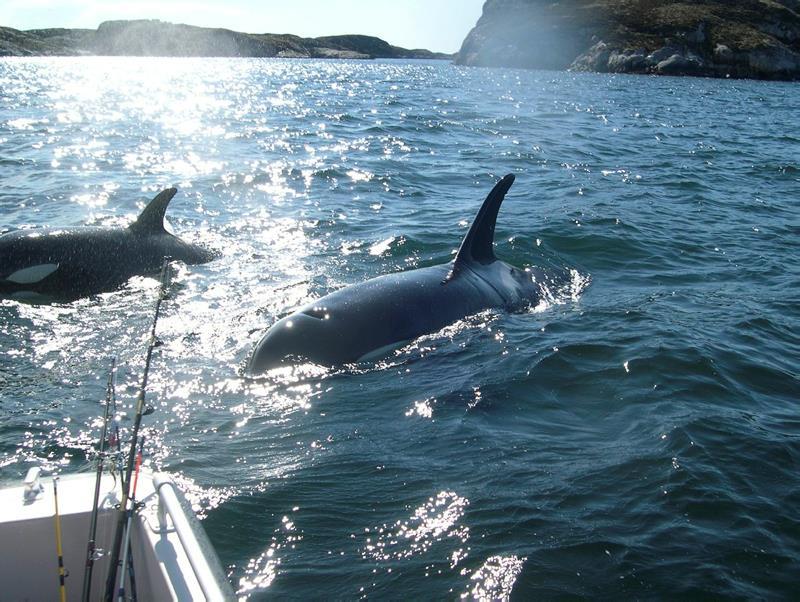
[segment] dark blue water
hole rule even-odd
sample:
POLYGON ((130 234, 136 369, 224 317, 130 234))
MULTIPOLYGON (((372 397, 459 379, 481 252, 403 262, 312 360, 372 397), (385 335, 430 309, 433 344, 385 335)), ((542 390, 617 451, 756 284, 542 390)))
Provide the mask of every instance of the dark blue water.
MULTIPOLYGON (((176 234, 221 249, 223 257, 207 265, 177 268, 163 312, 148 398, 157 410, 145 419, 150 463, 179 476, 242 596, 292 598, 715 598, 791 598, 800 572, 800 314, 800 129, 798 84, 468 69, 442 63, 103 59, 0 61, 0 227, 126 224, 161 187, 180 188, 167 215, 176 234), (497 221, 497 255, 517 265, 552 265, 573 271, 573 288, 527 314, 486 312, 416 341, 380 363, 343 371, 286 373, 254 384, 240 377, 249 352, 268 326, 287 311, 327 292, 377 275, 448 261, 493 182, 507 172, 518 176, 497 221)), ((98 430, 109 357, 119 356, 120 425, 128 427, 158 285, 139 277, 122 290, 61 306, 0 305, 0 479, 18 479, 32 463, 63 471, 81 469, 98 430)))

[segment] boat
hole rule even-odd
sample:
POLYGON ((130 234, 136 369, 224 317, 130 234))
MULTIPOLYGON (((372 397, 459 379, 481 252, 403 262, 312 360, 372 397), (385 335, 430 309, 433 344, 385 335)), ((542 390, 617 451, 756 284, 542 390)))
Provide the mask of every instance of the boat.
MULTIPOLYGON (((20 484, 0 489, 0 559, 0 580, 3 600, 82 600, 85 589, 82 579, 87 573, 87 542, 92 520, 96 474, 89 473, 44 477, 39 467, 33 467, 20 484), (63 557, 63 589, 59 557, 63 557), (60 546, 55 542, 60 530, 60 546)), ((123 598, 150 601, 173 600, 233 600, 235 596, 215 552, 198 520, 178 487, 168 474, 140 467, 135 496, 138 510, 132 516, 130 532, 131 571, 126 571, 123 598)), ((118 475, 104 474, 101 478, 89 596, 92 601, 106 599, 106 584, 116 523, 122 496, 121 480, 118 475)), ((119 599, 119 588, 115 585, 113 599, 119 599)))
POLYGON ((161 304, 166 294, 169 259, 164 258, 161 281, 130 438, 130 452, 123 452, 116 417, 111 429, 112 415, 117 413, 114 386, 115 360, 109 372, 103 426, 94 455, 95 471, 85 473, 43 476, 41 467, 30 467, 22 483, 0 489, 0 599, 6 601, 71 600, 117 602, 132 600, 222 601, 234 599, 234 594, 216 554, 198 520, 180 490, 168 474, 151 470, 142 464, 144 437, 139 436, 142 417, 150 412, 144 401, 153 349, 157 345, 156 328, 161 304))

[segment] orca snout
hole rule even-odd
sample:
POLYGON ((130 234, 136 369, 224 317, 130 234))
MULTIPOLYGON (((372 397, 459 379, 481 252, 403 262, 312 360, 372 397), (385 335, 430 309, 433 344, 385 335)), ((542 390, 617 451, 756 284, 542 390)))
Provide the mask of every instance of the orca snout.
POLYGON ((254 377, 274 368, 304 360, 308 360, 311 353, 308 347, 314 344, 320 322, 318 318, 298 312, 283 318, 271 326, 256 346, 251 356, 246 369, 246 376, 254 377))

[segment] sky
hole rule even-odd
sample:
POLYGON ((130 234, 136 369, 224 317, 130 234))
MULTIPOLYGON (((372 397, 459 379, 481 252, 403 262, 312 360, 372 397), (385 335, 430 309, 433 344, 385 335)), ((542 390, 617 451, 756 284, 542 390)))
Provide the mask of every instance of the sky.
POLYGON ((102 21, 120 19, 152 19, 208 27, 220 27, 248 33, 289 33, 305 37, 348 34, 376 35, 393 45, 409 48, 422 48, 442 52, 457 52, 467 34, 479 18, 484 0, 138 0, 1 0, 0 5, 0 25, 21 30, 58 27, 95 29, 102 21))

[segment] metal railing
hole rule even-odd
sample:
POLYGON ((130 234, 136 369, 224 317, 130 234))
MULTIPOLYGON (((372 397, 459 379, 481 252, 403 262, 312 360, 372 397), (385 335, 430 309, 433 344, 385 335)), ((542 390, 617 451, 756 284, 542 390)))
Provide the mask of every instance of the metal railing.
POLYGON ((168 475, 157 473, 153 477, 153 482, 159 499, 158 510, 158 519, 160 528, 165 531, 168 527, 166 517, 168 515, 183 547, 205 598, 210 601, 221 601, 230 599, 230 594, 226 593, 220 585, 217 579, 216 572, 209 564, 204 546, 199 542, 195 530, 189 521, 182 505, 176 493, 175 485, 168 475))

